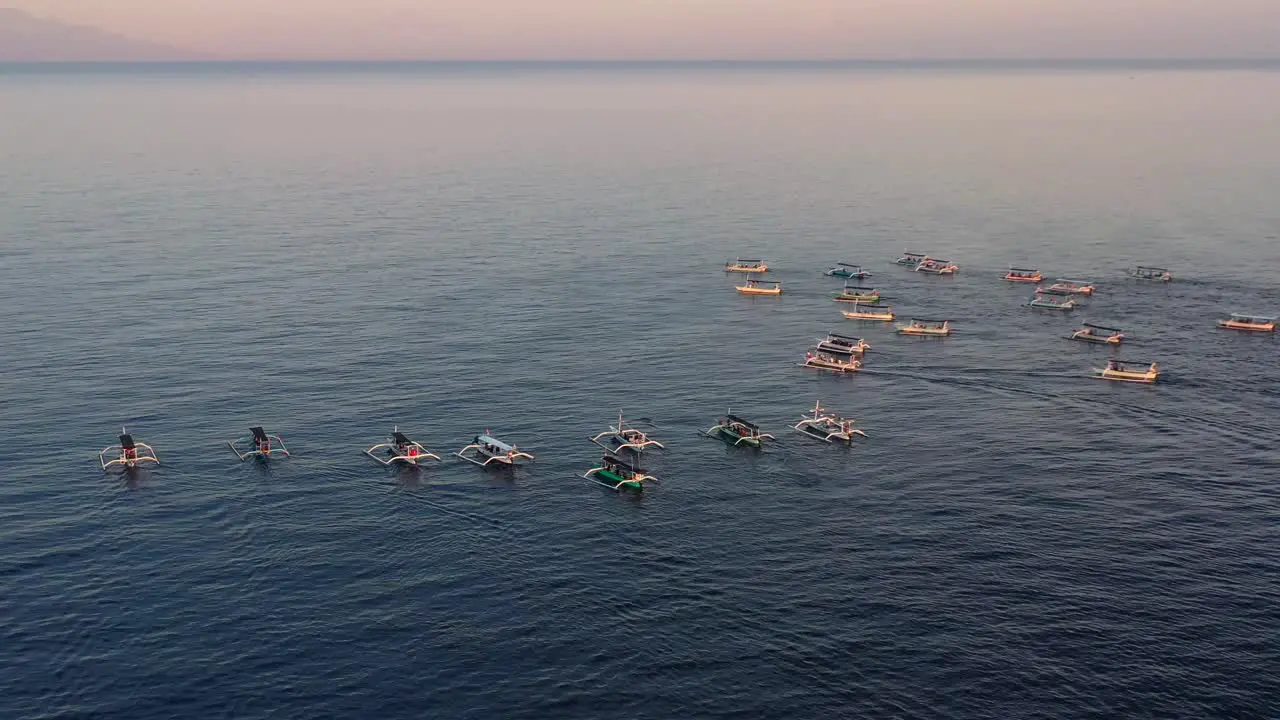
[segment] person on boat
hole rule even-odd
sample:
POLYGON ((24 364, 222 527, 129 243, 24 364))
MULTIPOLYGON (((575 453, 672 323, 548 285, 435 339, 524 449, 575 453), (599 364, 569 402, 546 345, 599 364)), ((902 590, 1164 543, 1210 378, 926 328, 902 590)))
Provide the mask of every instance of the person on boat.
POLYGON ((137 459, 137 448, 124 448, 123 450, 122 457, 127 461, 133 461, 137 459))

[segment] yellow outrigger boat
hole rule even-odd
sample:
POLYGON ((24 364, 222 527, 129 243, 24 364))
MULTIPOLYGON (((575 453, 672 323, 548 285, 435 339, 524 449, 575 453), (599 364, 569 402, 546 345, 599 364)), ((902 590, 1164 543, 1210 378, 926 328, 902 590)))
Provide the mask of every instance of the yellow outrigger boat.
POLYGON ((1277 327, 1277 318, 1264 316, 1234 313, 1227 319, 1217 321, 1218 327, 1223 328, 1251 332, 1275 332, 1277 327))
POLYGON ((952 333, 948 321, 944 320, 912 319, 908 324, 898 326, 897 331, 899 334, 921 336, 948 336, 952 333))
POLYGON ((846 284, 840 293, 833 293, 833 300, 836 302, 856 302, 860 303, 875 302, 881 300, 881 295, 878 289, 846 284))
POLYGON ((748 278, 745 285, 735 287, 738 293, 750 295, 780 295, 782 291, 779 281, 773 280, 765 280, 754 278, 748 278))
POLYGON ((1095 371, 1097 376, 1101 379, 1149 384, 1154 384, 1160 375, 1157 363, 1153 362, 1144 369, 1138 369, 1144 364, 1113 360, 1108 361, 1107 367, 1095 371))
POLYGON ((769 269, 766 263, 762 260, 745 260, 738 258, 730 262, 726 262, 725 269, 726 272, 758 273, 764 273, 769 269))
POLYGON ((840 311, 843 316, 850 319, 863 319, 868 320, 891 321, 895 319, 895 317, 890 306, 875 304, 863 304, 855 302, 851 311, 840 311))
POLYGON ((820 352, 815 350, 806 351, 805 361, 801 364, 805 367, 842 373, 848 373, 855 372, 861 368, 861 362, 853 357, 840 358, 832 354, 820 352))

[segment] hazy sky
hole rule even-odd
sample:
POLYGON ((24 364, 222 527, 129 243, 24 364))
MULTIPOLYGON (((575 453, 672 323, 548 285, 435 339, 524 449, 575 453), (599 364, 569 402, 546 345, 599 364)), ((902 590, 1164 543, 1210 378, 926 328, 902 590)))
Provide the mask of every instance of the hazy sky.
POLYGON ((446 59, 677 58, 1254 57, 1280 57, 1280 0, 0 0, 0 4, 48 17, 232 57, 281 58, 438 58, 446 59))

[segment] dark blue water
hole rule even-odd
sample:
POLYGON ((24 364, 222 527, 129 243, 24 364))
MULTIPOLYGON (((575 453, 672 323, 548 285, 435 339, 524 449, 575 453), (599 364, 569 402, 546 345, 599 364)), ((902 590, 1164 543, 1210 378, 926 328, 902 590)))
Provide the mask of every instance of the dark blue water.
POLYGON ((1280 72, 1101 68, 1047 71, 656 68, 637 70, 389 72, 34 72, 9 69, 0 83, 0 431, 8 440, 0 486, 0 718, 1275 717, 1280 714, 1280 533, 1277 339, 1214 330, 1220 312, 1279 310, 1280 72), (669 450, 649 463, 663 481, 640 496, 614 494, 579 477, 600 455, 587 441, 622 410, 654 419, 669 450), (451 460, 415 473, 384 470, 359 453, 396 425, 446 456, 485 428, 538 454, 534 466, 504 475, 451 460), (941 341, 894 337, 890 326, 843 321, 821 271, 838 259, 864 263, 900 314, 950 317, 956 335, 941 341), (1123 356, 1160 362, 1165 377, 1153 388, 1090 380, 1109 351, 1063 339, 1082 320, 1121 325, 1133 337, 1123 356), (1101 292, 1069 318, 1024 308, 1029 291, 999 280, 1009 264, 1097 280, 1101 292), (829 329, 867 336, 867 372, 836 378, 796 367, 806 346, 829 329), (871 437, 849 450, 820 445, 786 429, 816 400, 858 418, 871 437), (158 449, 164 465, 132 476, 103 476, 94 456, 123 426, 158 449), (696 434, 729 406, 779 436, 763 454, 734 450, 696 434), (735 255, 766 257, 787 292, 780 298, 741 298, 720 267, 735 255), (224 444, 256 423, 285 437, 294 458, 240 464, 224 444), (935 253, 962 266, 956 278, 919 277, 891 264, 904 249, 935 253), (1124 279, 1135 262, 1171 267, 1178 281, 1158 287, 1124 279))

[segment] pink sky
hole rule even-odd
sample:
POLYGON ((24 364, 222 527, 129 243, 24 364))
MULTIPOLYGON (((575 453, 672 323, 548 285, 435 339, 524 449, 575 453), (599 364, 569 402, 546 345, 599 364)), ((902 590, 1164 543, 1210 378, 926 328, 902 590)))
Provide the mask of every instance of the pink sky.
POLYGON ((1280 57, 1280 0, 0 0, 0 4, 71 23, 89 25, 136 37, 236 58, 434 59, 810 58, 1125 57, 1280 57))

